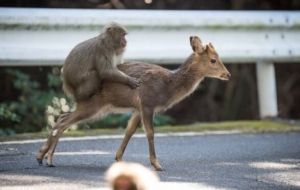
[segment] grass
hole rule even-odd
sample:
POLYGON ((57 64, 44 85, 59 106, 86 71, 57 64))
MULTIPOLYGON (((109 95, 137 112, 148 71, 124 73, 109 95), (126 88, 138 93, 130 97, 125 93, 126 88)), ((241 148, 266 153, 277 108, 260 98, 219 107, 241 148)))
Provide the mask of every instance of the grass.
MULTIPOLYGON (((300 123, 296 123, 292 124, 286 121, 261 120, 256 120, 252 121, 229 121, 223 122, 205 123, 201 123, 190 125, 163 126, 158 127, 154 128, 156 133, 184 132, 196 132, 219 131, 224 131, 237 130, 243 133, 259 133, 282 132, 300 132, 300 123)), ((87 136, 105 135, 116 134, 123 134, 125 129, 87 129, 85 130, 72 130, 65 132, 64 136, 72 137, 87 136)), ((30 133, 18 134, 11 136, 4 136, 0 137, 0 141, 23 140, 27 139, 31 139, 46 138, 49 132, 46 131, 35 133, 30 133)), ((142 130, 140 127, 137 132, 142 134, 142 130)))
POLYGON ((171 126, 162 127, 160 132, 167 132, 170 128, 170 131, 176 132, 191 131, 199 132, 208 131, 233 130, 237 130, 241 132, 242 133, 255 133, 276 132, 290 132, 299 131, 300 133, 300 124, 291 124, 287 122, 282 122, 267 120, 255 120, 253 121, 228 121, 224 122, 206 123, 201 123, 192 125, 184 126, 185 125, 179 126, 175 126, 173 130, 171 126))

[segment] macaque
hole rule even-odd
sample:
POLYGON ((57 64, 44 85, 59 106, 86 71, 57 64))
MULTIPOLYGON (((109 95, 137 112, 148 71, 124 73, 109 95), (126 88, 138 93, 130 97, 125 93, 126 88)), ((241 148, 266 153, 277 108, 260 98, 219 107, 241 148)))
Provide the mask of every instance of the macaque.
POLYGON ((66 58, 62 71, 63 83, 63 88, 66 94, 73 96, 76 101, 83 101, 88 99, 98 92, 101 87, 101 84, 103 80, 111 81, 124 84, 129 86, 132 88, 136 88, 140 85, 138 80, 125 74, 117 68, 117 65, 122 63, 122 58, 127 42, 125 38, 127 31, 124 27, 116 23, 110 23, 104 27, 103 31, 100 35, 82 42, 74 47, 66 58))

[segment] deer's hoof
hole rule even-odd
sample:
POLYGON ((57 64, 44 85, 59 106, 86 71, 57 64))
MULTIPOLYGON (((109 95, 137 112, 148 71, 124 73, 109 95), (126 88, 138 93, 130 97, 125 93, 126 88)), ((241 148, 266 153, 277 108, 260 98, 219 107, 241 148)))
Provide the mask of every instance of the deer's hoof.
POLYGON ((122 155, 123 155, 121 151, 118 151, 115 156, 115 159, 117 162, 122 161, 122 155))
POLYGON ((155 169, 157 171, 164 171, 164 170, 161 165, 160 165, 158 161, 156 161, 152 163, 152 165, 155 169))
POLYGON ((48 164, 45 166, 50 167, 54 167, 56 166, 52 164, 48 164))
POLYGON ((164 170, 161 166, 157 167, 154 166, 155 170, 158 171, 164 171, 164 170))
POLYGON ((115 156, 115 160, 118 162, 122 161, 122 158, 116 157, 115 156))
POLYGON ((43 165, 43 160, 41 159, 37 159, 39 158, 36 159, 40 167, 41 166, 43 165))

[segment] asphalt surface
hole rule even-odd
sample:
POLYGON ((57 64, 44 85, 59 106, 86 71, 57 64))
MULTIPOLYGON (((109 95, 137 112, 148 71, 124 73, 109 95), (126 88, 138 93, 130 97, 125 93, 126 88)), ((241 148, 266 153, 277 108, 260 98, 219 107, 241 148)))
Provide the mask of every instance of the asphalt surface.
MULTIPOLYGON (((291 189, 300 189, 300 133, 287 133, 283 134, 229 134, 207 135, 185 135, 156 137, 155 142, 158 157, 165 171, 158 173, 162 182, 173 182, 178 185, 183 184, 189 184, 196 189, 291 189)), ((55 168, 49 168, 45 166, 39 166, 35 160, 36 153, 43 142, 22 142, 15 144, 6 144, 0 143, 0 189, 32 188, 43 189, 78 189, 87 188, 96 189, 105 186, 104 179, 105 172, 114 161, 115 152, 121 142, 121 137, 98 137, 94 138, 69 140, 62 140, 57 147, 57 153, 54 157, 55 168)), ((126 161, 137 162, 151 168, 148 159, 148 145, 145 137, 136 137, 131 139, 123 158, 126 161)), ((189 186, 183 187, 179 189, 188 189, 189 186)))

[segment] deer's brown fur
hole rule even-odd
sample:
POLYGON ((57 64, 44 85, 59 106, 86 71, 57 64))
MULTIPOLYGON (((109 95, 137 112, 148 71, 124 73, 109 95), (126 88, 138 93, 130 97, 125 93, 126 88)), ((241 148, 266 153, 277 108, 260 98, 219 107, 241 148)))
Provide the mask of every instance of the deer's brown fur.
POLYGON ((126 147, 131 137, 134 133, 140 121, 142 122, 146 133, 149 145, 150 161, 156 170, 161 170, 162 168, 156 157, 154 145, 154 133, 152 120, 155 113, 160 111, 164 111, 180 101, 193 92, 201 81, 206 77, 211 77, 218 78, 222 80, 229 80, 230 74, 221 61, 217 53, 211 43, 207 45, 203 45, 198 37, 194 36, 189 38, 193 52, 187 59, 184 64, 180 66, 177 70, 172 71, 156 65, 136 62, 127 63, 117 66, 120 70, 130 76, 140 80, 141 84, 138 88, 134 89, 120 83, 106 82, 104 81, 102 89, 95 95, 88 100, 83 102, 78 102, 76 110, 60 118, 57 123, 48 139, 38 153, 37 159, 40 164, 47 153, 47 164, 52 166, 52 157, 59 138, 63 131, 68 128, 71 124, 86 120, 93 118, 100 118, 109 113, 116 112, 124 112, 133 111, 132 115, 128 123, 123 141, 116 154, 116 161, 121 160, 126 147))

